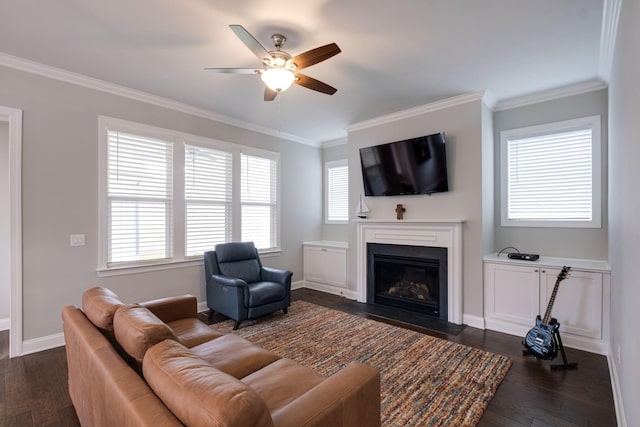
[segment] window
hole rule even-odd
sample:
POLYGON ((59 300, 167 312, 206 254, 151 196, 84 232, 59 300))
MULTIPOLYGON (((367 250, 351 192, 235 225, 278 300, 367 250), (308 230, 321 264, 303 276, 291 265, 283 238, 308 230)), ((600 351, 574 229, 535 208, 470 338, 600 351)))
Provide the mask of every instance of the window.
POLYGON ((99 275, 125 274, 130 267, 150 269, 166 268, 201 259, 204 251, 212 249, 216 244, 232 241, 253 240, 260 251, 279 252, 279 154, 112 118, 100 117, 99 213, 99 275))
POLYGON ((258 249, 271 249, 277 246, 276 237, 277 219, 277 162, 273 159, 244 154, 241 157, 241 191, 242 213, 242 241, 253 241, 258 249))
POLYGON ((601 165, 600 116, 590 117, 501 132, 501 225, 507 226, 554 227, 572 227, 597 228, 601 226, 601 165))
POLYGON ((348 169, 347 160, 339 160, 325 163, 325 222, 328 224, 346 224, 348 221, 348 169))
POLYGON ((186 256, 199 256, 219 243, 227 242, 232 240, 232 154, 224 151, 189 145, 185 145, 185 198, 186 212, 185 216, 186 230, 186 256))
POLYGON ((107 191, 108 219, 108 264, 133 262, 156 261, 171 258, 172 254, 172 142, 115 131, 108 131, 108 187, 107 191))

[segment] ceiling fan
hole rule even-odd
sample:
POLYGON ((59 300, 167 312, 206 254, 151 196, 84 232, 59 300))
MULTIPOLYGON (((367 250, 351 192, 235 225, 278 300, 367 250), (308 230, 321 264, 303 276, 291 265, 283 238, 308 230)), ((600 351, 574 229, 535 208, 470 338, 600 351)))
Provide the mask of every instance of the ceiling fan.
POLYGON ((205 70, 218 73, 245 74, 258 74, 266 85, 264 96, 264 101, 273 101, 279 93, 283 92, 293 83, 326 94, 332 95, 338 90, 327 84, 298 72, 298 71, 323 61, 341 52, 341 50, 334 42, 302 53, 293 57, 281 49, 287 38, 281 34, 274 34, 270 37, 276 49, 269 51, 261 44, 241 25, 230 25, 231 29, 240 39, 258 58, 263 63, 263 68, 205 68, 205 70))

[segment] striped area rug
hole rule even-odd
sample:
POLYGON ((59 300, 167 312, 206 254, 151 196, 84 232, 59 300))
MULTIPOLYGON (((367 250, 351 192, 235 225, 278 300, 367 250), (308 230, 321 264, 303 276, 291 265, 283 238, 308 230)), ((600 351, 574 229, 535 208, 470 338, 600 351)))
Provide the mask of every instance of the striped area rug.
MULTIPOLYGON (((281 311, 255 321, 244 321, 235 333, 263 347, 315 370, 322 375, 330 376, 354 360, 376 366, 381 372, 381 417, 383 426, 475 426, 512 364, 509 358, 361 317, 296 300, 289 309, 289 314, 284 315, 281 311)), ((215 329, 232 333, 232 320, 212 325, 215 329)))

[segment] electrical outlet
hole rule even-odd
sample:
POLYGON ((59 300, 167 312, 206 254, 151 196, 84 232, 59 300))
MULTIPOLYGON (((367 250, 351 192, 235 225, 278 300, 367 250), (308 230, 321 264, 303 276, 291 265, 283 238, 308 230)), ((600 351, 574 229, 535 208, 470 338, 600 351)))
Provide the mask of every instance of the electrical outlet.
POLYGON ((85 234, 73 234, 71 235, 70 236, 70 246, 72 247, 81 246, 85 246, 85 234))

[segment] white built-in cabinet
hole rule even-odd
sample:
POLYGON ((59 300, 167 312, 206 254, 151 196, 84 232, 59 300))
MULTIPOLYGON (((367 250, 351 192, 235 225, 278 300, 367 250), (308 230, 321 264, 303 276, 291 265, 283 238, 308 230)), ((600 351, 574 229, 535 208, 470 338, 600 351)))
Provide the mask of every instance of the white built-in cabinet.
POLYGON ((608 353, 610 286, 610 273, 606 262, 542 257, 535 262, 510 260, 504 256, 489 255, 484 258, 484 316, 486 328, 524 337, 527 331, 533 327, 537 314, 544 315, 555 284, 562 267, 566 265, 572 267, 569 277, 561 281, 551 315, 559 321, 562 340, 566 346, 603 354, 608 353))
POLYGON ((303 266, 305 287, 323 291, 339 295, 344 295, 347 290, 347 242, 322 241, 303 242, 303 266))

